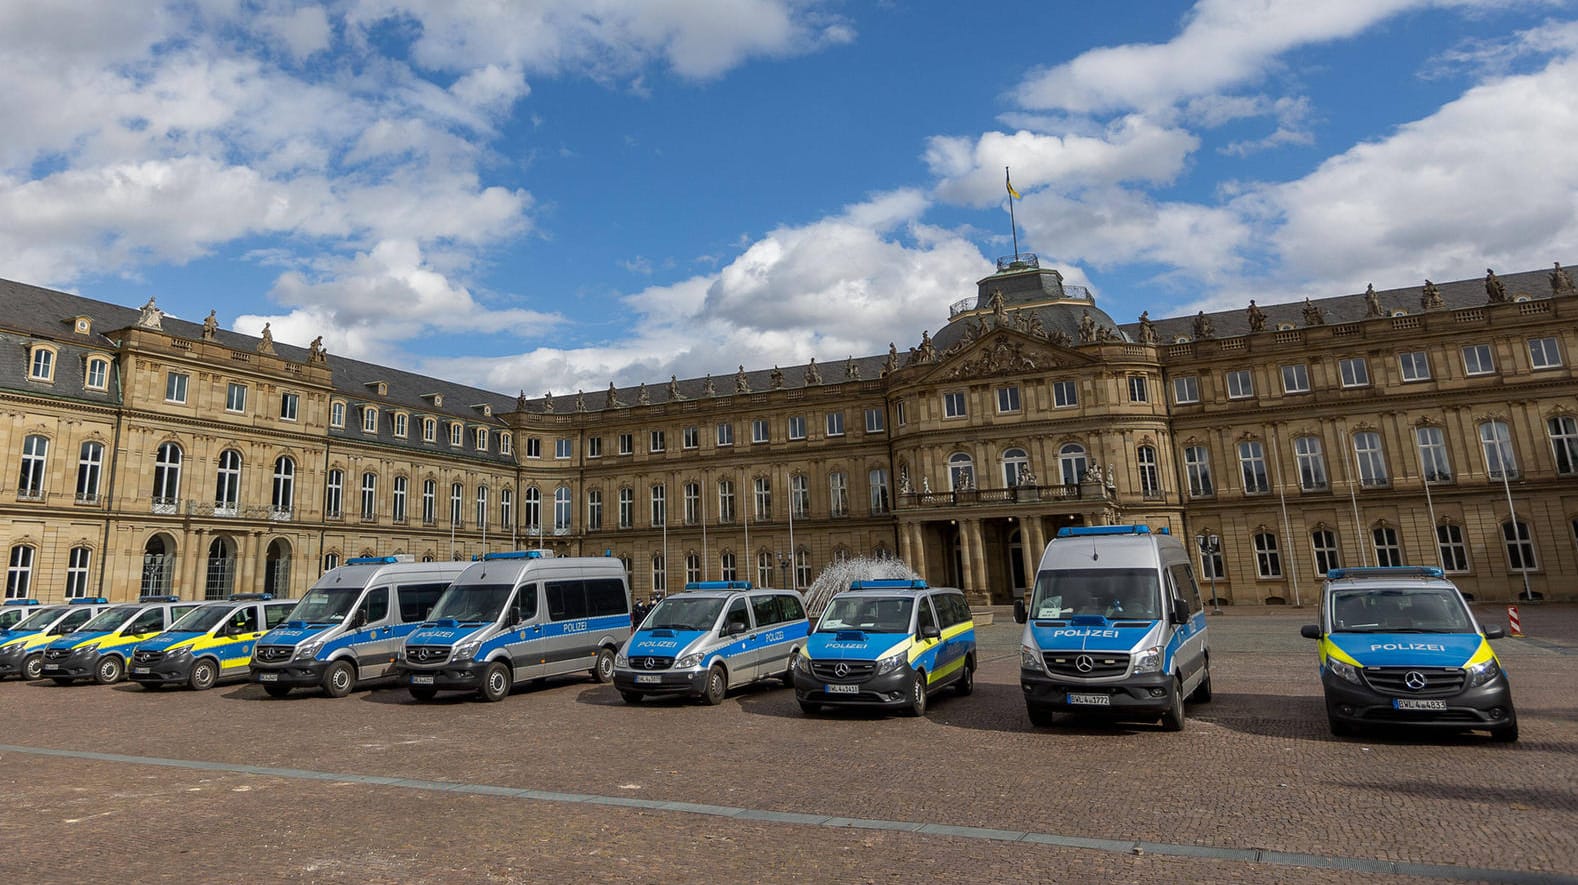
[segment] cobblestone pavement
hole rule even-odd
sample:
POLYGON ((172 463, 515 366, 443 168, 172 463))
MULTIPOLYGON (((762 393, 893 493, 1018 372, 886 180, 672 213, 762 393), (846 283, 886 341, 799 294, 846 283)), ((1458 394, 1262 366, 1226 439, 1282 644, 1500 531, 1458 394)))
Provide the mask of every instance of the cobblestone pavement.
MULTIPOLYGON (((311 692, 276 701, 249 684, 200 693, 10 682, 0 685, 0 876, 6 881, 282 881, 431 882, 600 881, 615 882, 1203 881, 1352 882, 1457 879, 1543 881, 1578 875, 1578 606, 1522 606, 1525 638, 1496 643, 1515 686, 1523 740, 1508 747, 1482 737, 1381 734, 1335 740, 1326 729, 1311 643, 1297 635, 1312 609, 1233 611, 1211 620, 1216 700, 1192 707, 1185 731, 1074 720, 1046 730, 1028 725, 1017 685, 1017 627, 1002 609, 995 624, 980 629, 982 663, 973 697, 937 698, 924 720, 857 712, 802 716, 788 690, 762 685, 733 693, 720 708, 664 702, 625 707, 612 688, 570 679, 522 689, 498 705, 456 696, 418 705, 402 690, 376 688, 336 701, 311 692)), ((1485 606, 1482 620, 1504 623, 1504 608, 1485 606)))

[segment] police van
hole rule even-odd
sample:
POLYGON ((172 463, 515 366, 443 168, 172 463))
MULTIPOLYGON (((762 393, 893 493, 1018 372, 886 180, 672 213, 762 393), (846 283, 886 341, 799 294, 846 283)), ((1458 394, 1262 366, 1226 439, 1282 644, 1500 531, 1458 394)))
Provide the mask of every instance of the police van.
POLYGON ((66 604, 39 606, 13 626, 0 641, 0 679, 16 677, 34 681, 42 676, 44 652, 47 646, 56 639, 77 629, 109 605, 104 597, 83 597, 69 600, 66 604))
POLYGON ((115 605, 101 611, 73 632, 50 643, 44 651, 41 675, 63 685, 90 678, 100 684, 115 684, 124 678, 132 650, 138 643, 151 638, 167 629, 180 617, 198 605, 194 602, 181 603, 177 596, 144 596, 136 603, 115 605))
POLYGON ((1479 626, 1461 593, 1440 568, 1403 566, 1331 569, 1322 588, 1320 623, 1301 627, 1301 635, 1319 641, 1320 672, 1330 729, 1334 735, 1349 735, 1361 726, 1388 725, 1457 730, 1488 729, 1493 739, 1510 742, 1518 739, 1518 725, 1509 682, 1488 642, 1504 636, 1501 626, 1479 626))
POLYGON ((554 557, 545 551, 490 552, 468 567, 441 596, 426 621, 405 638, 396 660, 397 681, 419 700, 431 700, 439 690, 474 690, 487 701, 502 701, 517 682, 585 671, 602 684, 612 680, 616 650, 631 634, 631 599, 623 563, 611 557, 554 557))
POLYGON ((464 561, 414 562, 410 556, 356 557, 324 574, 304 595, 284 623, 260 637, 252 652, 251 681, 262 684, 269 695, 283 698, 295 687, 321 687, 327 696, 337 698, 346 696, 361 682, 394 676, 395 657, 401 642, 423 622, 444 590, 470 565, 464 561))
POLYGON ((148 689, 184 685, 196 690, 206 690, 223 681, 247 677, 252 649, 258 637, 283 621, 296 604, 296 600, 274 600, 270 594, 233 594, 225 600, 201 603, 175 621, 168 630, 138 644, 133 648, 128 678, 148 689))
POLYGON ((12 627, 30 614, 35 613, 40 604, 39 600, 31 598, 23 599, 7 599, 0 606, 0 640, 4 640, 4 634, 12 627))
POLYGON ((687 583, 683 593, 669 596, 657 603, 615 658, 614 685, 626 703, 637 703, 649 696, 689 696, 715 706, 723 701, 728 690, 761 679, 778 679, 788 686, 793 684, 788 665, 808 634, 808 624, 802 599, 793 591, 752 588, 748 581, 712 581, 687 583))
POLYGON ((971 694, 977 661, 973 619, 963 593, 958 589, 929 587, 924 580, 858 580, 830 600, 800 653, 791 657, 791 670, 797 700, 803 712, 813 713, 825 706, 871 706, 901 710, 912 717, 925 714, 930 694, 950 685, 961 695, 971 694))
POLYGON ((1015 620, 1022 624, 1020 681, 1031 723, 1039 727, 1052 726, 1056 712, 1081 712, 1134 720, 1160 720, 1165 730, 1182 730, 1185 722, 1185 700, 1209 701, 1212 693, 1206 618, 1187 550, 1165 527, 1155 531, 1145 525, 1062 527, 1043 553, 1028 610, 1022 600, 1015 601, 1015 620))

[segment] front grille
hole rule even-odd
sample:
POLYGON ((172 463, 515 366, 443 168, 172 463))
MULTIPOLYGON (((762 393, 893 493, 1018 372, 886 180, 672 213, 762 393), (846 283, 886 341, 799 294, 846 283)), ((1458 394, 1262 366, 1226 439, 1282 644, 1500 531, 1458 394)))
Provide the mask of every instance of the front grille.
POLYGON ((162 660, 165 656, 165 652, 154 650, 138 650, 134 652, 133 659, 136 664, 151 664, 162 660))
POLYGON ((66 660, 70 655, 72 650, 66 649, 54 648, 50 648, 45 651, 43 658, 46 661, 52 662, 66 660))
POLYGON ((875 662, 865 661, 812 661, 811 672, 819 681, 830 682, 857 683, 869 679, 875 672, 875 662), (843 667, 843 673, 837 672, 843 667))
POLYGON ((1094 652, 1046 652, 1043 656, 1045 665, 1051 674, 1059 676, 1084 679, 1106 678, 1123 676, 1129 670, 1129 653, 1094 652))
POLYGON ((675 659, 671 657, 643 656, 634 656, 629 659, 629 664, 632 669, 643 670, 662 670, 672 668, 675 659))
POLYGON ((405 657, 409 662, 418 664, 439 663, 444 661, 448 658, 450 651, 449 646, 407 646, 405 650, 405 657))
POLYGON ((294 646, 260 645, 255 648, 254 654, 257 660, 262 663, 280 663, 289 661, 293 655, 295 650, 294 646))
POLYGON ((1458 694, 1463 689, 1465 674, 1461 668, 1383 667, 1365 667, 1362 672, 1370 687, 1383 694, 1407 697, 1426 697, 1458 694), (1417 674, 1416 679, 1423 676, 1424 686, 1417 689, 1408 686, 1409 674, 1417 674))

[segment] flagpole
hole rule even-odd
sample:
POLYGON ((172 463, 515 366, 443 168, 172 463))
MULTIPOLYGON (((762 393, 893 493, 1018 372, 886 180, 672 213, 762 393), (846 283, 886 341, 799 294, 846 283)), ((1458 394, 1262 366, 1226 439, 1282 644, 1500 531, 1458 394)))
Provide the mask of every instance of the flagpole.
POLYGON ((707 538, 707 519, 706 514, 707 488, 706 477, 704 474, 702 482, 701 504, 702 512, 703 570, 701 580, 707 580, 710 571, 709 564, 709 556, 707 538))
POLYGON ((796 589, 797 571, 796 551, 794 545, 794 532, 793 519, 795 504, 794 490, 792 480, 792 475, 786 470, 786 479, 788 495, 788 534, 789 556, 791 576, 789 589, 796 589))
MULTIPOLYGON (((744 554, 748 559, 749 566, 748 571, 754 569, 754 558, 751 554, 749 539, 749 518, 750 508, 746 507, 743 515, 744 539, 744 554)), ((755 506, 754 487, 753 490, 753 498, 751 506, 755 506)), ((746 476, 742 473, 742 488, 746 476)), ((736 576, 738 571, 738 563, 736 566, 736 576)))
POLYGON ((1014 206, 1014 193, 1009 176, 1009 167, 1005 166, 1005 183, 1007 186, 1011 217, 1011 226, 1013 239, 1014 257, 1015 264, 1019 259, 1019 250, 1017 244, 1017 227, 1014 206))

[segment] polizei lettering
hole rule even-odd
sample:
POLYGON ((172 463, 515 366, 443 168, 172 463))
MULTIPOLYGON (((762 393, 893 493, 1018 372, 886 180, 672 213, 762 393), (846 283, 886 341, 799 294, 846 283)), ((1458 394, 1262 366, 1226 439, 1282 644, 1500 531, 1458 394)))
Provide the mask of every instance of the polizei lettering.
POLYGON ((1397 643, 1387 643, 1373 644, 1369 647, 1371 651, 1425 651, 1442 652, 1446 651, 1446 646, 1441 644, 1429 643, 1395 642, 1397 643))
POLYGON ((1080 628, 1066 628, 1052 631, 1052 637, 1085 637, 1118 638, 1121 632, 1116 629, 1104 628, 1100 629, 1080 628))

